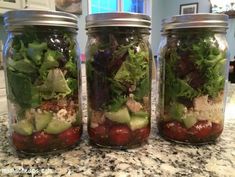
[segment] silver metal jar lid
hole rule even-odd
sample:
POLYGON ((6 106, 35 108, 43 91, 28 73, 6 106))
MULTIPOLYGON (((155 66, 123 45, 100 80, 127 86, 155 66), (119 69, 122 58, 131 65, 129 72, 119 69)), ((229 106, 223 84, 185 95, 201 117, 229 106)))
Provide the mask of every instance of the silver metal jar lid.
POLYGON ((17 29, 21 28, 24 26, 29 26, 27 25, 34 26, 36 25, 41 26, 53 26, 66 27, 78 29, 77 22, 77 16, 74 15, 69 13, 54 11, 34 10, 17 10, 15 11, 9 11, 3 14, 5 27, 9 31, 13 31, 17 29))
POLYGON ((163 21, 163 26, 164 30, 178 29, 185 28, 217 28, 218 30, 227 29, 228 27, 228 16, 224 14, 216 14, 206 13, 203 13, 199 14, 192 14, 180 15, 174 16, 168 19, 165 19, 165 21, 163 21))
POLYGON ((151 28, 151 20, 149 16, 147 15, 140 14, 134 13, 123 13, 119 12, 121 13, 103 13, 87 15, 86 18, 86 29, 96 27, 134 27, 151 28))

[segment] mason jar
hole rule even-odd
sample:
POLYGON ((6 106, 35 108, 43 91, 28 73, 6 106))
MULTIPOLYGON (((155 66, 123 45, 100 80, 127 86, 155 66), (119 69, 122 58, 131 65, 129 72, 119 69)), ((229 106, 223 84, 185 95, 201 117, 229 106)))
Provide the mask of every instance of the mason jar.
POLYGON ((86 16, 86 26, 88 37, 86 52, 86 70, 87 80, 88 102, 88 131, 91 143, 102 147, 121 148, 129 148, 139 146, 147 141, 150 131, 150 114, 151 108, 150 104, 151 86, 151 73, 152 55, 149 42, 150 26, 150 17, 145 15, 126 13, 106 13, 102 14, 95 14, 86 16))
POLYGON ((77 17, 71 14, 60 12, 32 10, 23 10, 19 11, 10 11, 4 14, 4 21, 5 27, 8 32, 8 37, 4 47, 4 66, 6 82, 8 106, 10 135, 10 142, 17 152, 28 154, 35 154, 49 152, 53 152, 75 146, 80 140, 82 132, 82 122, 80 96, 81 89, 80 88, 80 64, 76 39, 77 33, 77 17))
POLYGON ((219 14, 192 14, 171 17, 164 25, 164 29, 166 33, 167 40, 166 44, 161 47, 158 59, 162 64, 160 73, 160 94, 158 108, 160 114, 157 118, 159 133, 166 139, 178 142, 198 144, 212 142, 216 140, 221 134, 223 130, 224 115, 225 85, 227 78, 227 63, 228 45, 226 39, 226 30, 228 27, 228 16, 219 14))

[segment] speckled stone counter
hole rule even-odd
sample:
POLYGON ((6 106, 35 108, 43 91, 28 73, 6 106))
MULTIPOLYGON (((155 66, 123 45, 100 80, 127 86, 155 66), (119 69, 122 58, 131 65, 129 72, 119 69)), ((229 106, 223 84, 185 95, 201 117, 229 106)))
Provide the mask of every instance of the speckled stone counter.
POLYGON ((26 158, 19 158, 13 154, 10 148, 6 137, 7 125, 6 120, 8 116, 0 116, 0 139, 0 176, 42 176, 46 177, 53 176, 67 176, 71 175, 75 177, 97 176, 111 176, 120 177, 131 176, 135 177, 148 176, 187 176, 205 177, 209 176, 222 177, 224 176, 229 177, 235 176, 235 121, 230 120, 226 122, 225 129, 220 141, 216 144, 195 147, 191 146, 179 145, 168 142, 156 135, 157 133, 155 126, 153 125, 150 139, 148 144, 140 148, 129 150, 121 151, 106 149, 101 149, 90 146, 87 140, 87 132, 84 130, 83 139, 79 146, 72 150, 57 155, 41 156, 26 158))

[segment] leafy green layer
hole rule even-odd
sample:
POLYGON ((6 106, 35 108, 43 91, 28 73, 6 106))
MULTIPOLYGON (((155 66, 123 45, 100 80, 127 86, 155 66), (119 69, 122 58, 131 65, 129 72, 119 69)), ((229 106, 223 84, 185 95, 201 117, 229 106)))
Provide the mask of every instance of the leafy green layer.
POLYGON ((49 72, 45 81, 43 85, 39 86, 38 85, 38 89, 41 93, 42 98, 48 100, 48 99, 57 98, 61 96, 64 97, 67 95, 71 93, 71 89, 69 88, 67 83, 61 70, 59 69, 52 69, 54 70, 49 70, 49 72))
POLYGON ((96 45, 92 45, 91 49, 92 51, 90 60, 88 60, 86 65, 87 69, 88 88, 90 93, 89 98, 93 108, 96 109, 102 108, 108 111, 114 112, 120 110, 126 102, 130 94, 132 94, 135 100, 143 102, 143 96, 149 96, 150 88, 150 81, 149 76, 150 64, 149 57, 150 59, 149 50, 144 43, 137 41, 133 41, 133 43, 119 46, 113 51, 112 52, 109 45, 104 45, 109 48, 104 48, 100 49, 100 46, 96 45))
POLYGON ((191 32, 182 30, 177 33, 178 40, 178 44, 173 47, 172 48, 172 44, 169 44, 170 47, 167 49, 165 57, 165 104, 169 106, 169 102, 177 102, 183 99, 192 100, 196 97, 203 95, 207 95, 211 98, 217 97, 219 93, 223 90, 224 86, 225 65, 226 55, 226 50, 219 49, 219 45, 215 37, 214 33, 204 30, 199 31, 195 32, 191 32))
POLYGON ((77 93, 78 87, 78 83, 76 45, 72 35, 62 30, 55 34, 47 30, 45 34, 45 29, 39 30, 36 28, 29 28, 24 31, 24 34, 16 35, 13 39, 11 51, 7 60, 7 71, 8 93, 9 99, 18 105, 22 110, 18 111, 23 113, 25 108, 38 107, 42 101, 50 99, 57 99, 77 93))

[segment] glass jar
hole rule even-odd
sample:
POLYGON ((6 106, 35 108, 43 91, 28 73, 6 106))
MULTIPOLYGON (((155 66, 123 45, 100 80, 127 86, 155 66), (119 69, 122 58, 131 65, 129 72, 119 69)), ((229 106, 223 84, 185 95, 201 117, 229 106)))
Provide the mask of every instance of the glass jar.
POLYGON ((228 18, 226 15, 211 14, 196 14, 192 15, 188 15, 174 16, 164 24, 164 29, 167 34, 167 41, 165 45, 161 47, 159 59, 161 64, 160 91, 159 103, 157 109, 160 113, 157 118, 159 133, 165 138, 174 141, 186 143, 192 143, 197 144, 211 142, 215 141, 220 135, 223 129, 224 113, 224 93, 225 83, 227 79, 227 59, 228 47, 225 34, 226 33, 228 18))
POLYGON ((151 109, 150 104, 151 96, 151 74, 152 54, 148 40, 150 27, 150 18, 145 15, 141 15, 125 13, 108 13, 104 14, 96 14, 87 16, 86 23, 87 21, 88 39, 86 53, 87 62, 86 66, 88 97, 88 131, 91 143, 102 147, 121 148, 129 148, 139 146, 147 141, 150 131, 150 113, 151 109))
POLYGON ((15 150, 20 154, 33 154, 53 152, 68 148, 74 146, 79 142, 82 132, 82 121, 80 97, 80 62, 78 54, 78 48, 76 40, 77 30, 77 17, 69 13, 46 11, 23 10, 21 11, 11 11, 4 14, 4 20, 5 26, 8 32, 8 38, 4 47, 4 64, 7 93, 10 130, 10 141, 15 150))

